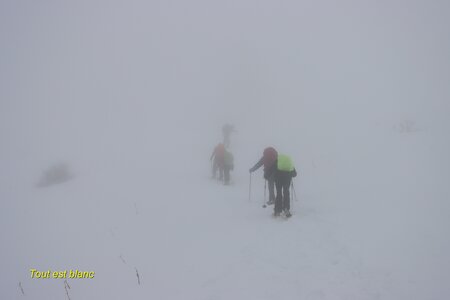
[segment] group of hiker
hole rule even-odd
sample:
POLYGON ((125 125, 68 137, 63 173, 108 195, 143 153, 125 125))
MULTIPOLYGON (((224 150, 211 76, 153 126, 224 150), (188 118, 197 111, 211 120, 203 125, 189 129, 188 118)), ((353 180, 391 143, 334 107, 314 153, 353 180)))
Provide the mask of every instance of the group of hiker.
MULTIPOLYGON (((254 166, 249 169, 250 174, 254 172, 263 166, 264 176, 268 186, 269 196, 268 205, 274 205, 274 216, 279 216, 283 213, 287 217, 291 217, 290 206, 290 190, 292 178, 298 176, 292 160, 288 155, 280 154, 272 147, 268 147, 263 150, 263 155, 254 166)), ((226 124, 222 128, 223 138, 223 142, 218 144, 215 148, 210 158, 212 162, 212 177, 221 181, 226 185, 230 184, 230 171, 234 169, 233 155, 229 149, 230 145, 230 134, 236 131, 232 125, 226 124)))

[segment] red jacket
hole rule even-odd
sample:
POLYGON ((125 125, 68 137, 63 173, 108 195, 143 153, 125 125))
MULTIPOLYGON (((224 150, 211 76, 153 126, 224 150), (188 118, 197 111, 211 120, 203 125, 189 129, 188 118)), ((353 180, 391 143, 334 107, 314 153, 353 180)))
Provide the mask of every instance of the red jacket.
POLYGON ((214 158, 214 161, 218 164, 224 164, 225 150, 224 144, 220 143, 215 148, 210 158, 210 160, 214 158))

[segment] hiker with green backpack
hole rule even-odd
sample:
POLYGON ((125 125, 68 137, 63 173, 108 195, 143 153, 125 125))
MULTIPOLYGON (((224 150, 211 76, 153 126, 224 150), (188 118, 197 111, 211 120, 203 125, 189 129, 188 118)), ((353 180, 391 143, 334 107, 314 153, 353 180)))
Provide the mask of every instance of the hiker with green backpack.
POLYGON ((276 194, 274 212, 273 216, 280 216, 283 211, 286 217, 291 217, 290 206, 290 191, 289 191, 292 179, 292 178, 298 176, 292 160, 289 156, 282 154, 278 154, 276 162, 273 164, 269 170, 267 170, 269 176, 273 175, 275 183, 276 189, 276 194))

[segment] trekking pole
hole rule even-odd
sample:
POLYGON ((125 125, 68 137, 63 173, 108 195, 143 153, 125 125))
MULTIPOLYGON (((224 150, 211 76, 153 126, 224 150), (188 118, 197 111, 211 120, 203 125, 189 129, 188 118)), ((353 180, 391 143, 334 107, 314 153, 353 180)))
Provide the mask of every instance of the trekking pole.
POLYGON ((291 180, 291 191, 289 197, 290 197, 289 202, 289 204, 292 211, 294 208, 294 184, 292 182, 292 178, 291 180))
POLYGON ((295 187, 294 189, 293 181, 291 181, 291 185, 293 193, 293 194, 295 201, 299 201, 298 200, 296 196, 295 187))
POLYGON ((264 200, 262 207, 265 208, 266 208, 267 204, 266 206, 266 190, 267 180, 265 180, 264 189, 264 197, 263 202, 264 200))
POLYGON ((251 202, 251 183, 252 175, 250 172, 249 177, 250 175, 249 180, 249 202, 251 202))
POLYGON ((210 162, 210 166, 211 178, 214 178, 213 165, 213 163, 211 159, 210 162))

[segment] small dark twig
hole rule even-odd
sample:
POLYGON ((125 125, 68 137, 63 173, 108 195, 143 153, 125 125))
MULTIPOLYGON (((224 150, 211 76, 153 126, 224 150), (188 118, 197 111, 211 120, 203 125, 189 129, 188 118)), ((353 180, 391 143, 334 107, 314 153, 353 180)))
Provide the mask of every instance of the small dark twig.
POLYGON ((19 282, 19 286, 21 291, 23 295, 25 295, 24 290, 22 286, 21 282, 19 282))
POLYGON ((68 284, 67 280, 64 281, 65 289, 68 300, 72 300, 71 299, 69 295, 68 289, 71 289, 70 285, 68 284))
POLYGON ((122 253, 119 257, 124 264, 126 264, 126 262, 122 256, 122 253))
POLYGON ((140 284, 140 278, 137 268, 135 268, 136 272, 136 274, 138 281, 139 286, 140 284))

